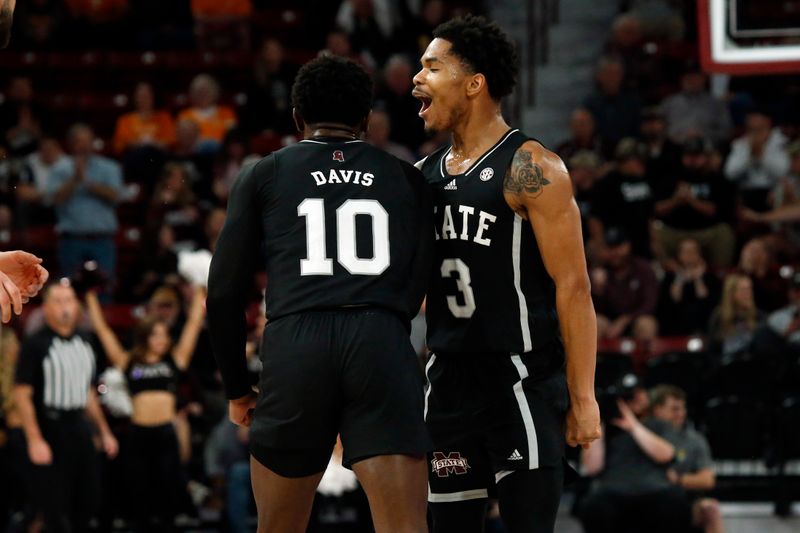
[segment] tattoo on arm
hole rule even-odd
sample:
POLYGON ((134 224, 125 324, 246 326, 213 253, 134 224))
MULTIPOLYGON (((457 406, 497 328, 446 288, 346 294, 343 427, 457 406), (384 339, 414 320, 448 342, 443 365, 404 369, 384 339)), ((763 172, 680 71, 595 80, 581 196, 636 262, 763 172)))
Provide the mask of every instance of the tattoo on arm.
POLYGON ((532 156, 530 152, 526 150, 518 150, 513 158, 511 166, 504 179, 504 192, 513 194, 526 193, 537 197, 542 191, 544 186, 550 184, 550 181, 544 178, 542 168, 532 160, 532 156))

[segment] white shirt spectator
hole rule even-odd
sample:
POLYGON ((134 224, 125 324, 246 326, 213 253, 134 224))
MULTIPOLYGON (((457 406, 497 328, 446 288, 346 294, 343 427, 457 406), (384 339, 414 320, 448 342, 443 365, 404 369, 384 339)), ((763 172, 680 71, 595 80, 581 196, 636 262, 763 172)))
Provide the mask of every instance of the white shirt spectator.
POLYGON ((777 128, 773 128, 765 143, 760 157, 754 156, 750 136, 745 135, 735 140, 732 144, 732 149, 724 168, 725 174, 730 180, 738 182, 741 189, 772 189, 789 171, 789 158, 785 150, 786 138, 777 128))

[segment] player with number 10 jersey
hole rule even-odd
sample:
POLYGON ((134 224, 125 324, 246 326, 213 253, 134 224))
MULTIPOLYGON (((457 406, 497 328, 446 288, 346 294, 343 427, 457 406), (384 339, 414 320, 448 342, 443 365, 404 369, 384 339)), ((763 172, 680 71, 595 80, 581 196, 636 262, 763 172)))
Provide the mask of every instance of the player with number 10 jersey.
POLYGON ((296 119, 305 139, 272 154, 241 173, 232 189, 225 226, 218 242, 209 277, 209 327, 235 423, 250 426, 251 469, 260 522, 277 531, 304 530, 316 485, 327 467, 337 435, 341 434, 345 466, 352 466, 368 494, 377 531, 422 531, 425 527, 426 474, 424 456, 432 448, 423 420, 423 381, 409 337, 410 320, 422 304, 433 246, 432 203, 424 178, 416 168, 360 140, 369 112, 371 81, 363 69, 351 61, 323 56, 302 67, 292 92, 296 119), (257 398, 250 390, 244 355, 244 300, 255 270, 265 266, 268 279, 266 310, 268 320, 260 353, 263 365, 257 398), (255 406, 252 417, 240 405, 255 406))

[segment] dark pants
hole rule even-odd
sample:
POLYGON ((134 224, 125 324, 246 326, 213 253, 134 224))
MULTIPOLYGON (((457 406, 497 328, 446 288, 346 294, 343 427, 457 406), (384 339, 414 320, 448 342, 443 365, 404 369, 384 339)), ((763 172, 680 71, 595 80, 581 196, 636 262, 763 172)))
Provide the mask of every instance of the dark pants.
POLYGON ((131 486, 132 505, 131 510, 136 531, 145 531, 170 530, 174 527, 174 516, 179 503, 179 495, 182 488, 182 477, 177 437, 172 423, 158 426, 131 426, 128 442, 128 480, 131 486))
POLYGON ((2 478, 0 485, 0 531, 6 531, 7 521, 15 514, 23 511, 29 497, 23 483, 26 477, 25 460, 26 455, 23 430, 0 427, 0 439, 4 440, 4 444, 0 444, 0 471, 2 478))
POLYGON ((607 488, 600 488, 589 493, 581 504, 579 513, 586 533, 616 533, 645 531, 649 533, 680 533, 688 530, 691 519, 691 510, 684 492, 675 486, 659 490, 634 494, 623 493, 607 488))
POLYGON ((86 237, 64 234, 59 237, 58 250, 58 257, 61 275, 73 278, 86 261, 93 260, 97 262, 99 268, 104 276, 113 283, 115 277, 116 261, 116 246, 112 235, 105 237, 100 236, 86 237))
POLYGON ((28 476, 29 488, 35 506, 42 516, 48 533, 75 532, 87 530, 89 522, 96 514, 100 483, 96 448, 93 443, 90 429, 82 410, 74 413, 46 412, 39 419, 40 428, 43 436, 51 448, 53 459, 52 464, 45 466, 38 466, 28 462, 28 476))

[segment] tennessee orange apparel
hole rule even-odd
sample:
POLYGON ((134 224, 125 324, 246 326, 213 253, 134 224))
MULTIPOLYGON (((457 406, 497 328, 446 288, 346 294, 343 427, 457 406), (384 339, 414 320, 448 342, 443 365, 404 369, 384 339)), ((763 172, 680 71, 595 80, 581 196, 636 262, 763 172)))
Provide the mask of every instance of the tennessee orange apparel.
POLYGON ((202 140, 213 140, 221 143, 227 131, 236 125, 237 119, 233 110, 227 106, 213 106, 213 107, 202 109, 194 107, 185 109, 179 114, 178 119, 181 120, 187 119, 196 123, 200 130, 200 136, 202 140))
POLYGON ((160 144, 166 146, 171 145, 175 139, 175 125, 173 119, 167 111, 157 111, 148 116, 135 112, 127 113, 118 118, 113 141, 114 151, 119 154, 132 146, 140 144, 160 144))

